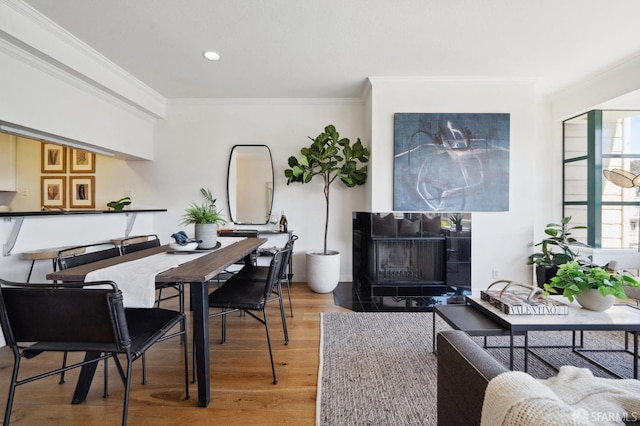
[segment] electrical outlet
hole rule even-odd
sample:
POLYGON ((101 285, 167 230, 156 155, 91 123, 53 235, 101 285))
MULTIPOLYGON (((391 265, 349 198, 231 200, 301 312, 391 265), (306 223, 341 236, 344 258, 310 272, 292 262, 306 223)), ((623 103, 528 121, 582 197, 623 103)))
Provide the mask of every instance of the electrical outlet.
POLYGON ((499 275, 498 270, 494 269, 492 271, 492 278, 494 279, 498 279, 499 275))
POLYGON ((27 196, 29 195, 29 191, 27 187, 23 187, 22 190, 22 196, 27 196))

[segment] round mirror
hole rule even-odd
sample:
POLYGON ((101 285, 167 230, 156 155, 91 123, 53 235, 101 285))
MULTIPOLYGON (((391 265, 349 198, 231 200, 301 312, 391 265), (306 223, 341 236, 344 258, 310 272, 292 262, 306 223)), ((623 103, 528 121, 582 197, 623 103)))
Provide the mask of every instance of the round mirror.
POLYGON ((273 190, 274 176, 272 160, 270 149, 265 145, 235 145, 231 151, 228 168, 227 187, 230 218, 232 222, 240 224, 266 224, 269 220, 271 213, 273 198, 273 190))

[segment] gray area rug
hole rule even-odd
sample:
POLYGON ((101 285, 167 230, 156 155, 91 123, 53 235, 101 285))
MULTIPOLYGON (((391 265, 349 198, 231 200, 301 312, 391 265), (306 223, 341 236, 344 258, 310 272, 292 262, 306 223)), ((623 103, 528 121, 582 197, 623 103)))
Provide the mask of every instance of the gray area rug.
MULTIPOLYGON (((432 352, 432 313, 375 313, 349 312, 345 313, 323 313, 321 321, 321 343, 316 415, 316 424, 329 426, 346 425, 436 425, 437 358, 432 352)), ((597 377, 613 377, 605 371, 566 348, 539 348, 531 350, 546 359, 554 366, 574 365, 591 369, 597 377)), ((632 377, 632 355, 625 352, 593 352, 589 355, 626 378, 632 377)), ((585 332, 585 348, 624 349, 624 332, 585 332)), ((530 346, 567 346, 571 344, 572 332, 531 332, 529 342, 530 346)), ((507 367, 509 363, 508 338, 492 337, 488 339, 489 352, 507 367)), ((546 378, 556 374, 554 369, 530 354, 529 359, 529 373, 538 378, 546 378)), ((523 351, 516 348, 514 360, 517 371, 523 369, 523 351)), ((436 333, 449 328, 443 321, 437 319, 436 333)), ((519 337, 515 344, 522 345, 523 339, 519 337)), ((482 338, 474 338, 480 344, 484 343, 482 338)))
POLYGON ((317 424, 330 426, 345 425, 427 425, 436 423, 435 401, 436 395, 437 361, 431 350, 431 313, 323 313, 321 321, 321 344, 320 373, 318 384, 317 424))

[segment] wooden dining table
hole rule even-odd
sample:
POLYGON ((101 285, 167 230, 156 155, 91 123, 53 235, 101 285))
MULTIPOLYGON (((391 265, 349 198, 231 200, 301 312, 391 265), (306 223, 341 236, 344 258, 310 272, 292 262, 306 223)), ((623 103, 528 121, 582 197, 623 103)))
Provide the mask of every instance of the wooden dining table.
MULTIPOLYGON (((198 406, 207 407, 210 401, 210 373, 208 303, 208 283, 231 265, 244 259, 248 265, 251 261, 251 253, 268 240, 264 238, 246 238, 225 246, 166 271, 157 274, 155 278, 156 283, 182 282, 190 286, 192 318, 192 327, 195 355, 195 367, 197 376, 198 396, 198 406)), ((46 279, 66 282, 83 281, 88 273, 100 269, 171 250, 168 245, 164 245, 127 254, 47 274, 46 279)), ((98 363, 91 363, 84 367, 81 372, 73 399, 74 405, 85 400, 98 363)), ((89 359, 97 354, 86 354, 85 360, 89 359)))

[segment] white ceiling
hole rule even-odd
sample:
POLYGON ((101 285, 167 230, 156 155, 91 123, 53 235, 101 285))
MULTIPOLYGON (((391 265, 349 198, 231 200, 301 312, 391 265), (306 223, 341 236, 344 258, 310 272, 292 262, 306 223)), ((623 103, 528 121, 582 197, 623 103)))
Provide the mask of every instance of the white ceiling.
POLYGON ((367 77, 392 77, 536 79, 540 93, 548 93, 630 59, 640 53, 640 0, 206 0, 24 0, 30 5, 90 46, 167 98, 359 98, 362 94, 367 77), (223 58, 218 62, 205 61, 201 55, 204 50, 216 50, 223 58))

